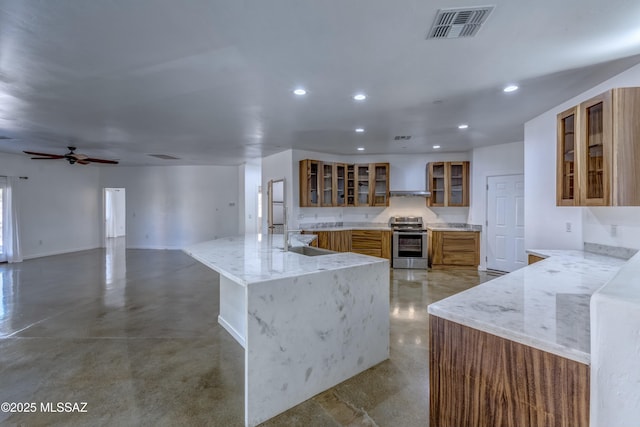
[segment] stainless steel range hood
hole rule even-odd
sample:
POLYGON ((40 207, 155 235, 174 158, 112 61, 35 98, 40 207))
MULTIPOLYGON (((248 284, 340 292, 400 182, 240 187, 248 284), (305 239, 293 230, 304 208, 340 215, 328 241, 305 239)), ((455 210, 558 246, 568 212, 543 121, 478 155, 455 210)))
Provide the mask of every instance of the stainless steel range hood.
POLYGON ((416 190, 416 191, 394 190, 390 190, 390 197, 430 197, 431 192, 427 191, 420 191, 416 190))

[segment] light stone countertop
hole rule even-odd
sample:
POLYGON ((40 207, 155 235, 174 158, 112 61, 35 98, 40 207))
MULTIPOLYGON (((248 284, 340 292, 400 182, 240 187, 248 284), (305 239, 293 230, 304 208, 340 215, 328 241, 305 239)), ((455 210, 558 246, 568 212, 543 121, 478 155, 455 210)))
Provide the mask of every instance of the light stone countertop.
POLYGON ((627 261, 621 259, 577 250, 529 250, 528 253, 548 258, 429 305, 428 312, 433 315, 476 329, 586 364, 590 364, 590 296, 611 279, 627 261))
POLYGON ((321 223, 316 224, 301 224, 300 229, 311 232, 316 231, 335 231, 358 230, 375 230, 390 231, 391 229, 389 225, 384 223, 347 223, 343 224, 321 223))
POLYGON ((441 223, 443 224, 435 223, 425 224, 425 228, 430 231, 448 231, 471 232, 482 232, 482 226, 478 225, 467 224, 447 223, 441 223))
MULTIPOLYGON (((283 251, 283 235, 266 235, 248 234, 241 236, 227 237, 200 243, 185 248, 184 252, 210 268, 244 286, 266 281, 294 277, 329 270, 335 270, 357 266, 381 263, 390 263, 385 259, 353 253, 340 253, 318 256, 307 256, 288 251, 283 251)), ((291 239, 293 244, 295 234, 291 239)))

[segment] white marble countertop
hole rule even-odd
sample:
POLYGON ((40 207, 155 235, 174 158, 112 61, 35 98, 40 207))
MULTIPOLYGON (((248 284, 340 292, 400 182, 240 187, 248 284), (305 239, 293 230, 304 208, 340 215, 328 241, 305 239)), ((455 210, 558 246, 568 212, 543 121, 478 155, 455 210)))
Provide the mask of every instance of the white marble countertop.
POLYGON ((428 312, 439 317, 586 364, 590 364, 590 296, 611 279, 627 261, 620 259, 577 250, 531 250, 527 252, 546 258, 546 259, 497 278, 445 299, 429 305, 428 312))
POLYGON ((471 232, 481 232, 482 227, 478 225, 467 224, 449 223, 430 223, 425 225, 425 228, 430 231, 448 231, 471 232))
MULTIPOLYGON (((334 270, 356 266, 390 262, 385 259, 353 253, 340 253, 318 256, 307 256, 288 251, 283 251, 283 235, 265 235, 249 234, 241 236, 227 237, 196 244, 184 249, 186 253, 207 266, 240 284, 247 286, 255 283, 310 274, 320 271, 334 270)), ((295 241, 295 236, 290 240, 295 241)))
POLYGON ((300 229, 311 232, 316 231, 335 231, 358 230, 375 230, 390 231, 391 229, 388 225, 375 223, 371 224, 365 224, 355 224, 333 225, 301 225, 300 229))

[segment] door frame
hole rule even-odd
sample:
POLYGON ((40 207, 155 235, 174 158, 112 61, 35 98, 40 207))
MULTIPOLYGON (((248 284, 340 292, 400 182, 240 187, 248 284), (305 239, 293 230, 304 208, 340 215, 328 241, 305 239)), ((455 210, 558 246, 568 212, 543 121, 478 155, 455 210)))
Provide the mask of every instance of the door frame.
POLYGON ((482 270, 488 270, 488 221, 489 199, 489 178, 492 178, 508 176, 522 176, 524 182, 525 175, 523 171, 504 171, 506 172, 492 173, 486 173, 484 181, 485 190, 484 201, 484 213, 483 229, 484 233, 482 233, 483 237, 481 240, 481 265, 483 266, 482 270))

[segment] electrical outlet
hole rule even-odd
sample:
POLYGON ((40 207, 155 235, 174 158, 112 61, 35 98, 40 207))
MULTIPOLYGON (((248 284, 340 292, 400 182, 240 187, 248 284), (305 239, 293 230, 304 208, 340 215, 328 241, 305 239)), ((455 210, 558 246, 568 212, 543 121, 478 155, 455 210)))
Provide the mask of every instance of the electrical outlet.
POLYGON ((616 237, 617 235, 617 225, 613 224, 610 227, 610 231, 611 237, 616 237))
POLYGON ((572 223, 570 222, 566 222, 566 232, 569 233, 572 231, 572 223))

